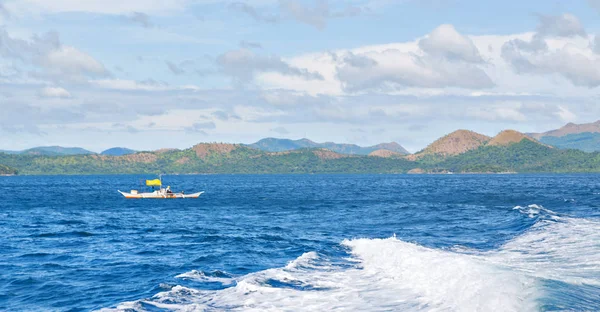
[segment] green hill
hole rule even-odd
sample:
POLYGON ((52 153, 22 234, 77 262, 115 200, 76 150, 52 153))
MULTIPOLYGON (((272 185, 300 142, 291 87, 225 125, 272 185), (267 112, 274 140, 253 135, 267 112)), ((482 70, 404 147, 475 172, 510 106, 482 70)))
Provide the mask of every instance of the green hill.
POLYGON ((577 149, 588 152, 600 151, 600 133, 585 132, 585 133, 570 134, 561 137, 545 136, 540 138, 540 141, 546 144, 560 148, 565 149, 577 149))
POLYGON ((94 154, 94 152, 77 147, 72 147, 50 146, 44 146, 40 147, 36 147, 21 152, 22 154, 41 155, 55 156, 66 155, 79 155, 94 154))
POLYGON ((0 150, 0 153, 11 154, 19 154, 22 152, 20 151, 4 150, 0 150))
POLYGON ((0 164, 0 175, 13 175, 17 174, 17 170, 13 168, 3 165, 0 164))
POLYGON ((458 173, 481 172, 490 172, 494 173, 505 172, 517 172, 521 173, 536 172, 554 172, 558 173, 575 172, 600 172, 600 153, 588 153, 577 150, 565 150, 549 147, 524 138, 522 141, 503 146, 483 146, 477 149, 432 163, 427 164, 426 169, 439 171, 444 170, 458 173))
POLYGON ((77 147, 72 147, 50 146, 40 146, 20 151, 16 151, 0 150, 0 153, 10 154, 29 155, 59 156, 70 155, 81 155, 94 154, 94 152, 77 147))
POLYGON ((116 147, 108 149, 100 153, 101 155, 116 156, 122 156, 136 153, 136 151, 131 149, 119 147, 116 147))

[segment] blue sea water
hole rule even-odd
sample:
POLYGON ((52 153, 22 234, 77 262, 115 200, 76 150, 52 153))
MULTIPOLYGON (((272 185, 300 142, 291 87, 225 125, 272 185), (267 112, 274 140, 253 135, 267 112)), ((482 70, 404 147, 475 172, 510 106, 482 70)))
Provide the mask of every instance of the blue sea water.
POLYGON ((0 177, 0 310, 15 311, 197 311, 565 311, 600 311, 600 175, 450 175, 428 176, 387 175, 198 175, 194 176, 164 176, 164 180, 176 190, 207 192, 198 199, 172 200, 125 200, 116 190, 138 189, 140 180, 151 176, 86 176, 0 177))

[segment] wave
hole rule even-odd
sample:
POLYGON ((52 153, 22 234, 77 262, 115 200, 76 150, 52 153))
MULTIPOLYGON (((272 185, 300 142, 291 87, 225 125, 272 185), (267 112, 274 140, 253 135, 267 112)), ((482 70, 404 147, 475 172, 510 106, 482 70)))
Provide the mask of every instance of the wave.
POLYGON ((497 251, 486 255, 489 261, 501 264, 511 268, 539 278, 561 281, 573 284, 584 284, 600 286, 600 221, 562 217, 555 223, 555 219, 539 221, 523 235, 519 236, 508 242, 497 251))
POLYGON ((95 234, 89 232, 83 231, 72 231, 70 232, 57 232, 47 233, 35 234, 31 235, 32 237, 47 238, 57 238, 86 237, 94 236, 95 234))
POLYGON ((214 282, 219 283, 225 286, 235 284, 236 282, 235 278, 227 273, 219 271, 217 271, 210 273, 206 273, 201 271, 193 270, 192 271, 177 275, 176 278, 195 281, 200 282, 210 282, 208 283, 214 282))
POLYGON ((513 210, 517 210, 521 213, 529 216, 529 218, 544 218, 556 220, 561 220, 557 213, 540 205, 535 204, 531 204, 526 207, 518 206, 514 207, 513 210))
MULTIPOLYGON (((382 311, 396 310, 409 311, 524 311, 547 310, 598 310, 600 294, 600 223, 592 220, 561 217, 550 210, 534 205, 515 209, 525 214, 540 218, 529 230, 509 241, 498 249, 486 252, 456 249, 449 250, 429 248, 393 237, 385 239, 359 239, 345 240, 340 244, 348 249, 349 256, 345 265, 315 252, 306 253, 282 267, 261 271, 236 278, 231 287, 219 290, 201 290, 178 286, 147 299, 123 303, 115 308, 103 311, 150 311, 156 308, 179 311, 201 310, 254 311, 324 311, 333 310, 350 311, 359 310, 382 311), (554 304, 551 298, 562 298, 560 304, 554 304)), ((203 272, 193 271, 177 276, 183 278, 211 279, 203 272)))

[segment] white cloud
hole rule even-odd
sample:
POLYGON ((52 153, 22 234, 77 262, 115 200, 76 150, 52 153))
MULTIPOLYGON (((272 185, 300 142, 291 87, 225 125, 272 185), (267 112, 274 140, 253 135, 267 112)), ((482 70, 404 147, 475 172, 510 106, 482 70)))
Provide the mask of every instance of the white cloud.
POLYGON ((84 77, 89 76, 95 77, 102 76, 106 76, 108 72, 101 63, 86 53, 79 50, 74 47, 61 44, 58 33, 52 32, 45 33, 41 36, 35 35, 29 40, 12 37, 5 29, 0 29, 0 56, 22 62, 23 64, 35 66, 43 71, 39 76, 50 76, 50 78, 60 80, 74 80, 81 81, 84 77))
POLYGON ((493 87, 494 83, 478 64, 484 62, 479 52, 471 39, 457 32, 452 25, 440 25, 418 43, 419 50, 412 52, 403 51, 398 49, 389 49, 379 52, 370 52, 359 54, 353 53, 338 62, 337 75, 347 91, 355 91, 374 90, 381 91, 392 91, 408 87, 431 88, 444 88, 453 87, 471 89, 480 89, 493 87))
POLYGON ((133 23, 137 24, 145 28, 149 28, 153 27, 153 25, 148 15, 144 13, 135 11, 128 16, 127 15, 127 19, 133 23))
POLYGON ((67 46, 63 46, 58 49, 53 50, 41 60, 43 66, 49 69, 49 70, 58 74, 64 74, 74 76, 88 75, 93 76, 102 76, 107 74, 107 71, 101 63, 89 55, 73 47, 67 46))
MULTIPOLYGON (((493 134, 504 128, 512 127, 524 131, 532 131, 600 114, 595 98, 598 91, 590 88, 600 84, 600 56, 592 52, 598 47, 572 23, 567 25, 538 31, 545 34, 527 33, 499 36, 471 36, 459 33, 452 25, 441 25, 427 35, 404 42, 359 47, 334 51, 323 51, 283 58, 269 53, 270 42, 261 50, 240 49, 223 53, 211 71, 251 84, 251 88, 210 89, 212 81, 204 87, 173 85, 153 80, 134 80, 147 76, 138 68, 152 66, 164 73, 169 69, 174 73, 193 73, 192 69, 177 63, 164 63, 165 56, 148 56, 144 64, 117 63, 127 69, 116 78, 109 74, 101 62, 82 50, 61 43, 57 33, 49 33, 23 40, 0 29, 0 63, 0 84, 12 79, 9 64, 17 64, 26 80, 33 71, 39 80, 20 85, 14 79, 8 96, 0 95, 0 106, 6 113, 0 120, 9 129, 32 129, 37 123, 45 133, 49 127, 95 127, 108 132, 113 124, 120 124, 124 135, 132 142, 157 147, 152 134, 167 131, 178 135, 177 147, 186 147, 206 138, 198 135, 210 131, 210 140, 240 141, 257 139, 273 133, 294 137, 306 136, 319 141, 347 139, 353 129, 386 128, 386 132, 370 140, 392 141, 411 125, 421 125, 420 141, 409 146, 416 150, 443 134, 469 123, 475 130, 493 134)), ((184 84, 191 77, 167 75, 166 79, 184 84)), ((135 31, 142 35, 148 31, 134 27, 123 27, 124 31, 135 31)), ((255 43, 242 46, 256 48, 255 43)))
POLYGON ((245 2, 234 2, 229 5, 230 9, 246 14, 250 17, 257 21, 267 23, 276 23, 287 20, 292 20, 315 27, 316 29, 323 30, 330 19, 357 16, 371 10, 366 7, 362 7, 352 3, 345 3, 344 8, 332 8, 333 1, 323 0, 314 1, 314 5, 311 5, 305 1, 293 0, 278 0, 279 5, 276 12, 270 13, 261 12, 257 7, 245 2))
POLYGON ((575 86, 582 87, 594 88, 600 85, 600 59, 592 53, 596 46, 594 42, 590 43, 590 39, 578 18, 569 14, 565 14, 557 16, 540 16, 540 22, 536 30, 529 40, 524 40, 520 38, 511 39, 504 43, 501 49, 501 56, 517 74, 530 74, 544 76, 559 76, 569 81, 575 86))
POLYGON ((468 62, 477 63, 483 62, 483 60, 476 46, 475 46, 470 38, 459 33, 456 30, 452 25, 444 24, 435 29, 426 37, 419 41, 419 47, 426 53, 435 56, 444 57, 451 60, 460 60, 468 62))
POLYGON ((576 120, 577 120, 577 115, 572 112, 567 108, 563 106, 558 106, 558 111, 555 113, 562 121, 567 122, 572 122, 576 120))
POLYGON ((216 127, 215 123, 211 121, 212 122, 194 122, 190 127, 186 127, 184 128, 186 132, 193 133, 199 133, 205 135, 209 134, 204 130, 211 130, 216 128, 216 127))
POLYGON ((281 11, 286 15, 297 21, 314 27, 318 29, 324 29, 329 19, 356 16, 363 14, 365 9, 355 5, 349 4, 342 10, 336 10, 332 9, 330 3, 326 0, 315 1, 315 5, 312 7, 307 5, 301 1, 295 0, 280 0, 279 2, 281 11))
POLYGON ((595 96, 592 88, 597 84, 598 56, 593 53, 595 45, 589 43, 592 38, 578 36, 566 37, 549 37, 543 38, 535 33, 524 33, 509 35, 462 36, 455 42, 462 42, 458 48, 445 47, 439 44, 430 46, 441 46, 442 50, 436 54, 429 46, 427 54, 418 44, 432 35, 412 41, 358 47, 351 49, 303 54, 281 60, 291 66, 320 74, 324 80, 308 80, 301 76, 284 75, 278 72, 257 72, 253 79, 259 88, 271 90, 290 90, 307 93, 314 96, 323 95, 339 96, 358 93, 399 94, 419 96, 449 95, 464 96, 480 94, 511 95, 551 95, 564 97, 595 96), (507 55, 506 46, 512 50, 514 45, 514 53, 507 55), (471 43, 475 46, 476 50, 472 50, 471 43))
POLYGON ((261 22, 272 23, 278 22, 280 18, 279 15, 273 14, 269 15, 258 11, 255 7, 247 3, 241 2, 236 1, 229 4, 229 9, 236 11, 246 14, 257 21, 261 22))
POLYGON ((539 36, 544 37, 564 37, 587 36, 583 26, 580 21, 577 17, 571 14, 563 14, 558 16, 544 15, 539 15, 540 22, 536 30, 539 36))
POLYGON ((427 36, 418 41, 359 47, 352 49, 301 55, 286 60, 289 64, 317 72, 323 76, 323 81, 309 81, 300 77, 285 77, 277 73, 261 74, 257 79, 261 86, 272 89, 288 89, 306 92, 313 95, 323 94, 340 95, 347 93, 364 92, 419 94, 443 94, 455 89, 486 89, 494 87, 495 82, 487 72, 495 70, 495 64, 485 64, 488 57, 483 57, 474 41, 480 37, 470 37, 460 34, 450 25, 442 25, 427 36))
POLYGON ((165 83, 152 80, 139 81, 123 79, 96 79, 88 81, 92 86, 106 89, 114 90, 131 91, 158 91, 181 90, 190 90, 192 91, 201 89, 197 86, 193 85, 171 86, 165 83))
POLYGON ((173 74, 178 75, 185 74, 185 70, 183 68, 176 64, 170 61, 165 61, 166 64, 168 68, 173 74))
POLYGON ((136 12, 163 14, 170 12, 182 11, 191 2, 188 0, 154 0, 150 1, 144 0, 47 0, 8 0, 5 4, 10 11, 18 14, 35 13, 50 13, 73 12, 87 12, 107 14, 126 14, 136 12))
POLYGON ((286 128, 282 127, 276 127, 271 129, 270 130, 270 131, 276 133, 280 135, 286 135, 290 133, 286 128))
POLYGON ((594 52, 595 53, 599 55, 600 55, 600 34, 599 36, 598 34, 594 36, 594 40, 591 46, 594 52))
MULTIPOLYGON (((585 102, 575 98, 563 98, 559 100, 534 96, 513 95, 443 96, 418 97, 414 96, 375 94, 332 96, 314 96, 296 91, 273 90, 260 92, 248 91, 222 90, 186 91, 167 86, 161 91, 139 89, 139 83, 126 82, 118 89, 103 90, 82 85, 77 87, 77 96, 66 101, 68 105, 63 105, 64 99, 48 99, 43 102, 48 105, 32 106, 26 104, 36 100, 37 88, 33 93, 27 89, 10 88, 14 93, 11 98, 1 98, 0 109, 9 113, 0 116, 0 123, 11 129, 24 129, 36 124, 45 132, 55 135, 49 128, 67 126, 82 129, 95 127, 99 137, 105 136, 115 123, 122 125, 119 131, 138 144, 157 148, 165 146, 150 141, 158 132, 170 132, 170 136, 177 135, 176 147, 187 147, 207 138, 199 134, 210 132, 210 140, 235 142, 254 141, 270 134, 279 126, 290 132, 285 136, 296 137, 307 136, 312 139, 321 141, 336 140, 348 140, 353 143, 350 129, 361 128, 386 128, 388 132, 369 138, 370 143, 395 140, 410 124, 419 124, 428 126, 419 135, 418 141, 408 144, 413 150, 417 150, 434 139, 467 123, 473 125, 473 130, 492 134, 504 128, 516 128, 523 131, 539 131, 535 127, 559 126, 566 120, 578 121, 577 116, 588 116, 600 113, 599 109, 591 98, 585 102), (20 107, 19 112, 13 107, 20 107)), ((64 130, 63 136, 72 134, 76 141, 76 130, 64 130)), ((91 132, 86 137, 95 137, 91 132)))
POLYGON ((349 64, 343 64, 338 67, 338 76, 345 89, 349 91, 375 90, 384 91, 393 91, 404 87, 438 88, 456 87, 460 88, 475 89, 489 88, 494 86, 493 82, 482 69, 475 65, 456 62, 450 62, 440 59, 421 57, 396 50, 389 50, 382 53, 370 53, 366 55, 372 59, 378 64, 370 67, 356 67, 349 64))
MULTIPOLYGON (((287 77, 278 73, 262 73, 257 76, 257 81, 262 88, 295 90, 314 95, 324 94, 337 95, 359 92, 371 92, 393 94, 410 94, 420 96, 441 95, 445 94, 466 95, 484 92, 491 94, 530 94, 566 96, 594 96, 592 89, 600 83, 600 57, 592 50, 598 45, 590 44, 590 38, 580 36, 543 38, 535 33, 498 36, 458 36, 456 48, 440 44, 441 40, 423 41, 437 36, 428 36, 418 41, 359 47, 349 50, 306 54, 287 59, 288 64, 322 74, 324 81, 310 81, 298 76, 287 77), (436 46, 442 50, 433 53, 436 46), (426 46, 427 53, 420 46, 426 46)), ((449 26, 444 26, 433 32, 446 31, 451 32, 449 26)))
POLYGON ((304 68, 310 72, 319 73, 323 78, 323 80, 308 80, 301 77, 285 75, 275 72, 261 73, 257 75, 256 80, 259 85, 266 89, 276 89, 295 90, 307 93, 313 95, 323 94, 334 95, 340 95, 344 94, 341 83, 337 78, 336 63, 333 58, 335 55, 331 53, 314 53, 312 54, 302 55, 292 58, 283 60, 292 66, 299 68, 304 68))
POLYGON ((516 41, 508 41, 502 48, 502 56, 513 68, 517 73, 526 74, 548 75, 555 74, 559 75, 568 80, 576 86, 594 88, 600 85, 600 60, 596 57, 592 56, 588 48, 582 49, 572 44, 567 43, 561 48, 554 50, 549 49, 532 51, 528 49, 523 49, 516 41))
POLYGON ((52 98, 67 98, 71 97, 71 95, 66 89, 59 87, 46 87, 42 89, 41 89, 39 93, 41 97, 52 98))
POLYGON ((217 59, 217 63, 223 73, 232 77, 238 82, 244 83, 252 80, 257 74, 265 72, 276 72, 282 75, 300 77, 309 80, 322 80, 323 78, 318 72, 311 72, 306 69, 292 66, 284 61, 280 58, 274 55, 268 56, 259 55, 248 49, 239 49, 227 52, 221 55, 217 59))
POLYGON ((0 2, 0 25, 4 23, 6 19, 7 21, 9 18, 10 20, 11 14, 8 10, 3 3, 0 2))
POLYGON ((322 29, 325 27, 327 19, 329 16, 329 4, 325 1, 321 1, 316 3, 315 7, 310 7, 303 5, 300 1, 294 0, 280 0, 281 10, 292 16, 296 20, 303 23, 313 26, 318 29, 322 29))
POLYGON ((481 106, 476 106, 472 107, 465 112, 467 116, 480 120, 495 121, 522 122, 527 121, 527 117, 520 111, 521 107, 521 103, 512 103, 504 103, 491 105, 481 106))

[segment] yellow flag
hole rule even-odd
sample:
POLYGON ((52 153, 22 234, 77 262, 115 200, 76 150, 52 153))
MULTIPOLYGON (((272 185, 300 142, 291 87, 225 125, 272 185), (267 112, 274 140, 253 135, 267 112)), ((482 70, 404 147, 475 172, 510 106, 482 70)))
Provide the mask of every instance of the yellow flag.
POLYGON ((161 186, 161 182, 160 179, 155 179, 153 180, 146 180, 146 185, 149 186, 161 186))

